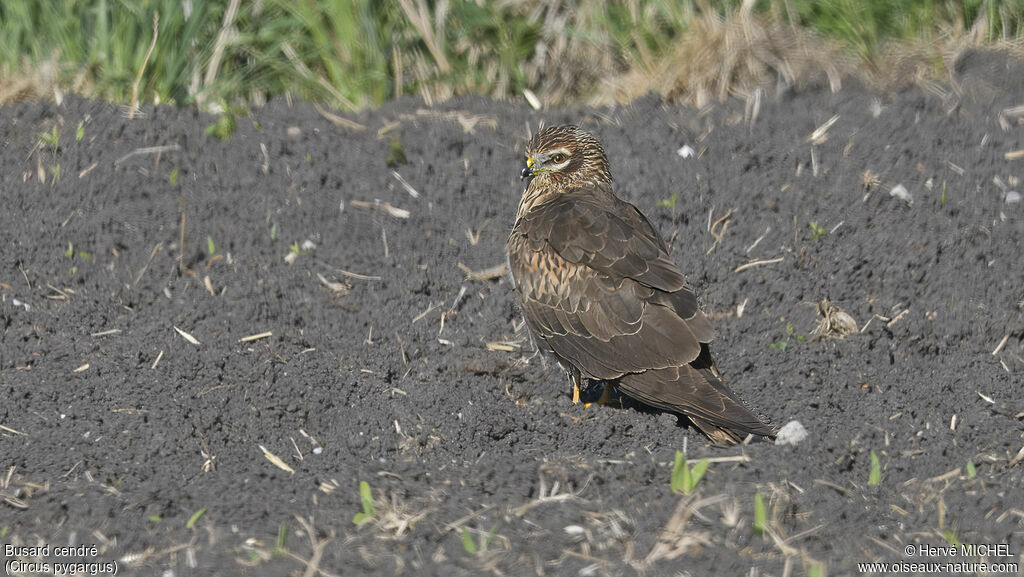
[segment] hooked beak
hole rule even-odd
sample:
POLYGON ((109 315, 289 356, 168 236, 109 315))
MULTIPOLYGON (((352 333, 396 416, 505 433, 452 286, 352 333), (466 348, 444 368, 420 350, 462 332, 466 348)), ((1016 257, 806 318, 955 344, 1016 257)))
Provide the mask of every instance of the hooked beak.
POLYGON ((532 177, 534 173, 533 168, 535 162, 533 157, 528 157, 526 161, 526 166, 522 169, 521 174, 521 180, 530 177, 532 177))

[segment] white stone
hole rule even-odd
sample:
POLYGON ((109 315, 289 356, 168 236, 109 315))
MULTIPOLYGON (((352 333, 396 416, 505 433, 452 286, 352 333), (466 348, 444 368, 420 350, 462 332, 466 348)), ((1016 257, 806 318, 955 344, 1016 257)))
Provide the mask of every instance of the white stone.
POLYGON ((688 145, 685 145, 677 150, 677 154, 681 157, 685 159, 693 158, 697 155, 694 149, 688 145))
POLYGON ((780 445, 796 445, 803 441, 808 436, 808 432, 800 422, 796 420, 792 420, 784 425, 777 433, 775 444, 780 445))
POLYGON ((904 185, 898 184, 892 188, 889 193, 891 197, 892 196, 904 201, 909 205, 913 205, 913 198, 911 194, 904 185))

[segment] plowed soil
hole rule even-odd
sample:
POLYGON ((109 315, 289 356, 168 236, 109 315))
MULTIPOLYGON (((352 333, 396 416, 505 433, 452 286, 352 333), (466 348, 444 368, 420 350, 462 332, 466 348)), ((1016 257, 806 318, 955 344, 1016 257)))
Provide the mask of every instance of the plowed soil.
MULTIPOLYGON (((0 108, 0 544, 51 547, 50 551, 5 550, 8 574, 54 574, 54 563, 91 563, 98 574, 175 575, 847 575, 899 573, 900 565, 868 570, 859 563, 991 563, 997 574, 1024 575, 1024 121, 1024 62, 978 52, 963 57, 956 82, 929 90, 882 91, 849 81, 836 93, 823 86, 765 94, 757 107, 736 100, 702 111, 647 98, 619 108, 535 111, 525 105, 471 98, 430 106, 410 97, 335 124, 310 104, 279 100, 236 120, 237 130, 224 141, 204 133, 217 119, 190 109, 157 106, 132 119, 112 105, 74 98, 0 108), (579 122, 605 143, 619 195, 640 207, 667 239, 719 332, 712 349, 733 388, 755 412, 779 426, 798 420, 809 434, 797 445, 762 443, 718 449, 670 415, 633 406, 571 405, 568 382, 555 363, 535 354, 500 265, 519 195, 523 145, 541 123, 579 122), (691 495, 672 492, 670 482, 676 450, 711 463, 691 495), (813 336, 825 309, 852 317, 853 334, 813 336), (373 513, 359 525, 361 481, 369 485, 373 513), (60 555, 56 546, 96 545, 95 553, 60 555), (869 485, 875 453, 880 482, 869 485)), ((949 565, 920 574, 956 574, 949 565)))

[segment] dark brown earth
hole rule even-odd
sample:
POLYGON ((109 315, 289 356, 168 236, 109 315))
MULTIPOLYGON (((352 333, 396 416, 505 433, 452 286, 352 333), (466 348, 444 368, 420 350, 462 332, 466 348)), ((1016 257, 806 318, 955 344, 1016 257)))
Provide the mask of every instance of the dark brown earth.
POLYGON ((353 118, 361 128, 335 126, 310 104, 276 101, 244 118, 226 142, 203 133, 216 119, 185 108, 151 107, 133 120, 111 105, 77 99, 0 107, 0 497, 0 545, 97 545, 85 557, 2 555, 8 574, 53 574, 17 562, 92 562, 132 575, 358 575, 858 575, 861 562, 1017 562, 999 574, 1024 575, 1024 201, 1024 112, 1024 62, 981 53, 966 56, 949 86, 884 92, 848 83, 836 94, 822 87, 765 95, 755 119, 742 101, 699 111, 645 99, 617 109, 544 111, 476 98, 430 107, 408 98, 353 118), (523 145, 540 123, 580 122, 605 143, 620 196, 638 205, 667 238, 719 331, 713 349, 730 384, 755 412, 779 426, 798 419, 810 434, 796 447, 759 443, 721 450, 669 415, 634 407, 571 406, 567 381, 553 363, 533 355, 506 277, 468 281, 462 266, 477 272, 505 262, 502 250, 518 202, 523 145), (691 497, 672 493, 669 482, 676 449, 713 462, 691 497), (812 339, 822 299, 853 317, 857 331, 844 338, 812 339), (1006 546, 981 555, 904 549, 953 543, 1006 546), (357 527, 361 480, 372 488, 376 514, 357 527), (766 531, 753 530, 755 494, 766 504, 766 531), (879 457, 881 482, 869 486, 872 450, 879 457), (59 145, 36 144, 57 125, 59 145), (676 154, 686 144, 697 151, 696 159, 676 154), (889 193, 902 184, 913 202, 889 193), (408 219, 388 214, 388 206, 408 211, 408 219))

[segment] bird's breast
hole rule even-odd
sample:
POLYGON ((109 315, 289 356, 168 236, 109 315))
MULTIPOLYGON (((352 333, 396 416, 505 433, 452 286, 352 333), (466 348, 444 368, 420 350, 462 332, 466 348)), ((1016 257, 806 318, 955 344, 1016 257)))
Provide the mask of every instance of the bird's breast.
POLYGON ((567 302, 579 303, 580 295, 576 290, 581 284, 586 282, 595 273, 588 266, 568 261, 559 255, 550 245, 543 243, 539 249, 533 247, 526 236, 514 232, 508 243, 508 256, 510 269, 517 287, 524 297, 546 303, 567 302))

